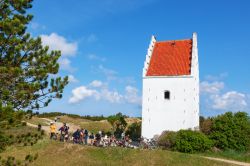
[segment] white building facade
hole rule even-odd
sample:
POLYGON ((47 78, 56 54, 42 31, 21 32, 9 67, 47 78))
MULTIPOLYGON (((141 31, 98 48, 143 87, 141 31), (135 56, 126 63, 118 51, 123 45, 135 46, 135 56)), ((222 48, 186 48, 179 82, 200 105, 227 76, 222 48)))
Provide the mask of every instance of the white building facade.
POLYGON ((143 90, 142 113, 142 136, 148 138, 152 138, 157 135, 159 135, 164 131, 177 131, 181 129, 186 129, 199 130, 199 68, 198 57, 197 38, 197 34, 193 33, 192 39, 157 42, 154 36, 152 37, 144 65, 143 72, 143 90))

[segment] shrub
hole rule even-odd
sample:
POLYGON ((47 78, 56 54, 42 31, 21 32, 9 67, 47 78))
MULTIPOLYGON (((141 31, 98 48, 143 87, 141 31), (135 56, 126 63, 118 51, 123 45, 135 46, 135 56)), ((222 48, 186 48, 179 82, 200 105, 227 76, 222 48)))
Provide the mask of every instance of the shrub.
POLYGON ((40 133, 42 137, 44 134, 45 136, 45 131, 43 130, 42 129, 40 133))
POLYGON ((207 150, 211 149, 212 145, 212 141, 204 134, 200 132, 196 131, 186 130, 182 130, 178 131, 176 136, 174 146, 173 144, 173 149, 181 152, 190 153, 199 152, 203 152, 207 150))
POLYGON ((38 154, 37 152, 34 156, 34 160, 36 160, 38 158, 38 154))
POLYGON ((177 133, 172 131, 164 131, 160 136, 157 141, 157 143, 158 145, 167 149, 169 149, 173 148, 173 145, 174 147, 176 141, 176 137, 177 133))
POLYGON ((125 119, 126 116, 121 113, 117 113, 116 115, 109 116, 107 119, 110 124, 111 124, 112 128, 113 131, 116 138, 120 138, 122 133, 125 131, 127 124, 126 120, 125 119))
POLYGON ((32 157, 29 153, 27 156, 26 154, 25 160, 28 160, 32 157))
POLYGON ((26 122, 22 122, 22 126, 26 126, 28 124, 26 122))
POLYGON ((200 117, 200 131, 207 135, 211 133, 213 121, 212 122, 212 118, 209 118, 205 119, 204 117, 200 117))
POLYGON ((1 133, 0 134, 0 152, 5 150, 5 149, 8 144, 9 140, 10 139, 1 133))
POLYGON ((224 150, 229 149, 240 151, 245 151, 249 149, 250 143, 250 122, 248 118, 247 113, 243 112, 238 112, 234 114, 232 112, 228 112, 224 114, 219 116, 218 116, 213 119, 212 130, 210 135, 209 136, 214 142, 216 147, 217 147, 224 150))
POLYGON ((138 141, 138 140, 141 136, 141 122, 135 122, 137 123, 132 123, 128 128, 126 132, 126 135, 129 135, 132 140, 134 141, 138 141))
POLYGON ((26 135, 27 137, 31 136, 31 133, 29 131, 26 135))
POLYGON ((15 157, 9 156, 8 155, 5 165, 8 166, 14 166, 15 164, 14 165, 15 159, 15 157))

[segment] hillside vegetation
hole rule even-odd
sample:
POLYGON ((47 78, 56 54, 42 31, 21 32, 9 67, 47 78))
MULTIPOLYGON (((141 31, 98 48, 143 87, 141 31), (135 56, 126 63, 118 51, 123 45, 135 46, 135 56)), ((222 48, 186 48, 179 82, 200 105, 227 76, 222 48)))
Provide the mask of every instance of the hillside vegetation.
POLYGON ((122 165, 135 166, 168 165, 182 165, 185 163, 186 166, 212 166, 210 165, 217 166, 231 165, 225 163, 208 160, 197 156, 175 152, 171 152, 162 150, 138 150, 122 148, 100 148, 63 143, 47 140, 49 139, 45 139, 40 141, 36 144, 32 146, 22 147, 10 147, 5 151, 1 154, 2 158, 6 158, 9 156, 14 156, 18 159, 22 159, 25 158, 26 154, 38 154, 37 160, 32 163, 32 165, 41 166, 46 165, 50 166, 57 165, 62 165, 65 163, 70 166, 85 165, 101 166, 106 165, 122 165))
MULTIPOLYGON (((47 135, 43 138, 36 141, 32 145, 29 143, 24 147, 25 141, 20 144, 13 144, 7 147, 0 155, 1 160, 5 160, 10 156, 14 156, 16 161, 28 162, 31 165, 60 165, 67 162, 67 165, 131 165, 135 166, 146 165, 183 165, 185 162, 185 165, 230 165, 230 164, 217 161, 212 161, 204 158, 201 156, 210 156, 219 157, 249 162, 249 154, 245 153, 231 152, 232 153, 220 151, 216 153, 214 152, 209 152, 192 154, 188 154, 159 149, 153 150, 120 148, 116 147, 111 148, 99 148, 91 146, 85 146, 68 143, 63 143, 49 140, 47 135), (27 156, 38 156, 30 162, 26 161, 27 156)), ((93 131, 98 131, 102 129, 106 131, 110 130, 111 126, 107 120, 94 121, 87 119, 65 116, 61 116, 59 121, 81 126, 82 128, 86 128, 93 131)), ((3 132, 7 135, 13 135, 14 139, 19 134, 27 135, 29 132, 34 134, 38 132, 35 128, 31 128, 27 126, 21 126, 19 127, 14 127, 6 128, 3 132)), ((29 123, 36 124, 43 123, 48 125, 48 118, 38 118, 37 116, 34 116, 30 119, 26 119, 29 123)), ((140 121, 140 119, 132 118, 126 118, 126 121, 140 121)), ((49 118, 52 121, 54 117, 49 118)))

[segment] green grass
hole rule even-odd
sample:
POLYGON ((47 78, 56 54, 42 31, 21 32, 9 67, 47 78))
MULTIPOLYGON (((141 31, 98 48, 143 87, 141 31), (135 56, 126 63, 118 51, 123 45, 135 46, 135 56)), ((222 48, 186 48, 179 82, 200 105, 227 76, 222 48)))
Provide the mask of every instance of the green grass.
POLYGON ((128 165, 136 166, 169 165, 179 165, 194 166, 192 165, 200 166, 221 165, 219 166, 230 165, 225 163, 214 161, 209 160, 193 155, 167 151, 161 150, 149 150, 118 148, 101 148, 63 143, 47 140, 49 139, 45 139, 38 142, 38 143, 32 146, 24 147, 17 147, 11 146, 4 152, 0 154, 4 159, 8 156, 14 156, 18 159, 22 160, 27 154, 33 154, 38 153, 39 157, 32 165, 63 165, 66 163, 73 166, 80 165, 107 166, 128 165))
MULTIPOLYGON (((228 151, 214 152, 208 152, 204 153, 204 156, 214 157, 227 159, 240 161, 245 162, 246 162, 250 163, 250 151, 248 152, 239 152, 232 150, 226 150, 228 151)), ((200 153, 199 155, 201 155, 200 153)))
MULTIPOLYGON (((1 158, 6 158, 9 156, 13 156, 19 160, 23 160, 27 154, 35 155, 37 152, 39 157, 32 165, 63 165, 67 162, 67 165, 87 165, 100 166, 105 165, 109 166, 116 165, 141 166, 162 165, 160 166, 169 165, 202 166, 230 165, 231 164, 205 159, 200 156, 206 156, 230 159, 246 162, 250 162, 250 153, 237 152, 233 151, 219 152, 214 153, 210 152, 199 154, 190 155, 190 154, 181 153, 158 149, 156 150, 131 149, 123 148, 100 148, 88 146, 76 145, 69 143, 62 143, 49 140, 47 136, 45 139, 40 140, 32 146, 17 146, 13 145, 9 147, 5 151, 0 154, 1 158)), ((84 128, 91 130, 97 131, 102 129, 107 130, 110 128, 108 121, 93 121, 81 119, 76 119, 65 116, 59 121, 64 122, 77 124, 84 128)), ((21 126, 16 128, 11 128, 4 131, 6 134, 11 135, 27 134, 29 132, 39 132, 34 128, 25 126, 21 126)))

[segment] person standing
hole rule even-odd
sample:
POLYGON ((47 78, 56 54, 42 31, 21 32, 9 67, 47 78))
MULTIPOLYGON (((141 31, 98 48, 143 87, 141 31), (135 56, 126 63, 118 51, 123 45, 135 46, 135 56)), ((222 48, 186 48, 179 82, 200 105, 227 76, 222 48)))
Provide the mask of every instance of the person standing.
POLYGON ((125 132, 122 132, 121 137, 122 140, 125 140, 125 132))
POLYGON ((90 144, 93 145, 94 135, 92 132, 89 137, 90 141, 90 144))
POLYGON ((50 124, 50 139, 55 139, 56 135, 56 126, 52 121, 50 124))
POLYGON ((84 144, 87 145, 88 137, 88 130, 86 128, 84 131, 84 144))
POLYGON ((63 125, 59 130, 61 133, 60 137, 60 141, 64 142, 65 136, 66 134, 67 136, 69 128, 66 124, 65 122, 63 125))
POLYGON ((81 131, 78 129, 73 133, 72 137, 73 135, 73 143, 80 143, 80 135, 81 131))
POLYGON ((42 126, 39 122, 38 127, 38 131, 41 131, 42 127, 42 126))

